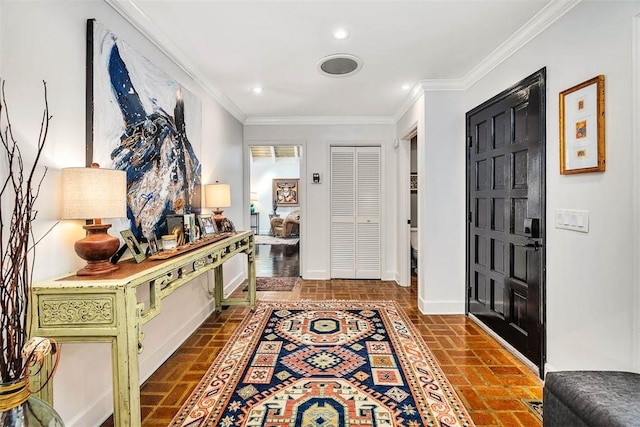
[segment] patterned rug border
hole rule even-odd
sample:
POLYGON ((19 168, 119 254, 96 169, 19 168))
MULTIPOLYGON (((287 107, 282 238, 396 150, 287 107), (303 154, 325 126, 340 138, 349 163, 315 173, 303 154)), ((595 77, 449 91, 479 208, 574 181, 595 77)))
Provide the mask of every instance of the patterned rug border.
POLYGON ((543 420, 543 401, 536 399, 522 399, 522 401, 530 412, 537 418, 542 422, 543 420))
MULTIPOLYGON (((256 291, 264 291, 268 292, 281 291, 292 291, 299 282, 300 278, 296 277, 256 277, 256 291), (279 284, 274 287, 270 288, 263 287, 266 286, 264 282, 270 280, 274 280, 282 282, 292 281, 292 283, 283 283, 279 284)), ((246 291, 249 289, 245 279, 245 284, 242 291, 246 291)))
MULTIPOLYGON (((195 411, 196 404, 204 398, 205 391, 212 386, 212 376, 220 369, 220 365, 232 355, 237 358, 240 351, 244 352, 248 340, 259 328, 253 327, 247 328, 257 316, 264 316, 258 320, 262 331, 269 321, 269 317, 262 314, 271 309, 285 310, 290 309, 294 310, 328 308, 333 305, 337 309, 392 309, 399 318, 404 321, 404 325, 425 357, 427 363, 433 374, 442 393, 455 415, 445 414, 430 414, 434 422, 438 424, 471 427, 476 426, 463 404, 463 400, 458 396, 453 386, 446 377, 439 364, 418 330, 408 316, 397 302, 388 300, 341 300, 337 299, 320 301, 303 299, 294 301, 259 300, 252 314, 244 318, 227 342, 233 345, 226 345, 217 356, 193 391, 168 426, 193 426, 202 424, 194 424, 186 418, 195 411)), ((208 400, 215 399, 215 394, 224 387, 226 380, 219 378, 215 381, 217 389, 206 394, 208 400)), ((394 333, 400 335, 401 331, 394 329, 394 333)), ((423 392, 430 395, 431 391, 423 390, 423 392)), ((201 408, 196 414, 202 415, 201 408)), ((406 358, 407 354, 401 356, 406 358)), ((205 422, 208 417, 208 411, 205 422)))

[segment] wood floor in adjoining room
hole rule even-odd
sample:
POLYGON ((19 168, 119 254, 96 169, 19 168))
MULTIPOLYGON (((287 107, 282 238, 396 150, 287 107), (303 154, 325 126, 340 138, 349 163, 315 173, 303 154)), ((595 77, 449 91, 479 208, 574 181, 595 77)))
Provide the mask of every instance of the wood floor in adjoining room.
MULTIPOLYGON (((538 377, 474 323, 464 315, 422 315, 417 308, 417 292, 415 284, 409 288, 400 287, 394 283, 371 280, 340 280, 318 281, 300 280, 292 292, 258 292, 258 300, 330 300, 335 299, 358 300, 395 300, 401 305, 418 330, 466 407, 475 423, 480 426, 541 426, 541 422, 525 406, 523 399, 542 399, 542 383, 538 377)), ((236 328, 245 319, 249 308, 236 306, 227 308, 218 314, 212 314, 207 320, 141 387, 141 398, 143 426, 166 426, 191 393, 217 355, 230 338, 236 328)), ((109 419, 103 426, 113 425, 109 419)))

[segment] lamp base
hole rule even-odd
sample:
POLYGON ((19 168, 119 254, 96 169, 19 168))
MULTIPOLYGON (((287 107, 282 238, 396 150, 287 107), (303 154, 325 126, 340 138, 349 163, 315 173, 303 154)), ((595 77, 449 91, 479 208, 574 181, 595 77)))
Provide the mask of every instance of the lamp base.
POLYGON ((217 208, 213 210, 213 219, 216 224, 216 227, 219 233, 220 232, 222 231, 221 228, 223 224, 223 220, 226 218, 222 215, 223 211, 219 208, 217 208))
POLYGON ((81 258, 87 261, 87 265, 76 273, 79 276, 89 276, 105 274, 117 270, 118 266, 110 262, 111 257, 116 253, 120 245, 119 239, 108 234, 107 231, 111 226, 111 224, 95 224, 83 226, 87 233, 86 237, 76 242, 74 246, 77 255, 81 258))

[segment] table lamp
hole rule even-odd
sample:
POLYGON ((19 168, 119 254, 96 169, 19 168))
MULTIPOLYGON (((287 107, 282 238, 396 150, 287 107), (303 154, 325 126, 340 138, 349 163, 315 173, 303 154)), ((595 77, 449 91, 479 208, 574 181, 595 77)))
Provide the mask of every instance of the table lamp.
POLYGON ((224 218, 222 215, 223 211, 221 208, 230 207, 231 203, 230 187, 229 184, 222 184, 217 181, 213 184, 205 185, 205 207, 214 208, 213 212, 214 214, 214 219, 219 226, 224 218))
POLYGON ((62 219, 91 219, 94 223, 83 226, 86 231, 86 236, 75 243, 74 247, 77 255, 88 263, 76 274, 80 276, 90 276, 104 274, 118 269, 117 265, 111 263, 110 258, 118 251, 120 244, 119 238, 108 235, 107 231, 112 224, 102 224, 101 218, 113 218, 126 217, 127 200, 126 173, 120 170, 102 169, 95 165, 89 168, 62 168, 62 219))
POLYGON ((251 192, 250 195, 250 212, 253 213, 255 212, 255 208, 254 204, 258 201, 258 196, 257 192, 251 192))

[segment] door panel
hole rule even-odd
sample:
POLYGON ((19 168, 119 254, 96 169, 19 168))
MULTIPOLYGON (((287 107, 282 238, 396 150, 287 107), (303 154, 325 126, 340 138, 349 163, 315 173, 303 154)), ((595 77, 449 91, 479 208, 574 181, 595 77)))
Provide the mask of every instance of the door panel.
POLYGON ((331 278, 379 279, 381 275, 381 232, 380 228, 381 156, 380 147, 331 147, 331 278))
POLYGON ((508 342, 542 370, 544 358, 544 302, 542 297, 544 284, 544 143, 545 71, 544 69, 467 113, 467 136, 468 144, 467 171, 467 205, 469 209, 469 221, 467 229, 467 257, 468 311, 508 342))

